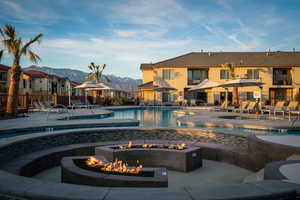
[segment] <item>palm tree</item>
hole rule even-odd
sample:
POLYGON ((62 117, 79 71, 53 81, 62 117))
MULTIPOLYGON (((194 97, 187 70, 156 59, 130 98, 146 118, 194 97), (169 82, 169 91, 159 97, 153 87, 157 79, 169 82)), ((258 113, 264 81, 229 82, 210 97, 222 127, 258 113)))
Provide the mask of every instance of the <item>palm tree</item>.
POLYGON ((37 35, 24 44, 23 39, 16 34, 15 28, 11 25, 7 24, 2 28, 0 28, 0 32, 1 42, 4 48, 5 49, 0 51, 0 61, 5 51, 13 57, 13 63, 9 71, 10 80, 10 84, 8 94, 6 110, 6 114, 11 116, 15 116, 17 112, 18 98, 19 82, 22 70, 20 65, 21 57, 26 55, 31 62, 36 63, 41 60, 39 56, 33 52, 30 48, 32 44, 36 43, 40 43, 42 34, 37 35))
POLYGON ((110 80, 107 76, 103 75, 103 72, 106 67, 106 64, 100 65, 95 65, 94 61, 93 63, 92 61, 88 67, 92 72, 88 75, 87 79, 90 80, 94 80, 97 82, 95 83, 100 83, 102 77, 103 77, 105 82, 110 82, 110 80))
MULTIPOLYGON (((87 76, 88 81, 89 80, 95 80, 97 84, 100 83, 102 77, 104 78, 104 82, 108 83, 110 80, 107 76, 103 75, 103 72, 106 67, 106 64, 100 65, 95 65, 94 61, 93 63, 92 61, 88 67, 92 72, 87 76)), ((101 95, 99 91, 95 91, 94 93, 94 97, 95 97, 93 101, 95 102, 93 103, 98 103, 96 102, 100 99, 98 97, 101 95)))
MULTIPOLYGON (((230 74, 230 78, 232 79, 236 79, 237 78, 236 71, 236 65, 233 63, 226 63, 221 66, 224 67, 228 69, 229 69, 230 74)), ((238 87, 233 87, 233 92, 232 94, 233 102, 231 102, 235 105, 239 103, 238 94, 238 87)), ((242 64, 242 61, 241 62, 242 64)))

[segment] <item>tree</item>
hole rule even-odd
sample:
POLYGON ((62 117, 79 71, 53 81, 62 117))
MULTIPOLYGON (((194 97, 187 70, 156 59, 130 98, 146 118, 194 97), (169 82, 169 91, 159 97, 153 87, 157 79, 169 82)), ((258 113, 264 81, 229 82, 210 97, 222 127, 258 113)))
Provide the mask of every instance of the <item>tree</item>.
POLYGON ((26 55, 31 62, 36 63, 41 60, 40 57, 31 50, 31 46, 35 43, 40 43, 42 34, 37 35, 26 43, 24 43, 22 38, 17 35, 15 28, 11 25, 7 24, 2 28, 0 28, 0 32, 1 42, 4 48, 5 49, 0 51, 0 61, 5 51, 10 55, 11 55, 13 59, 13 63, 9 71, 10 83, 8 93, 7 103, 6 110, 6 114, 14 117, 17 113, 18 97, 19 83, 22 71, 20 64, 21 57, 26 55))
POLYGON ((95 83, 100 83, 102 77, 104 78, 104 82, 110 82, 110 80, 107 76, 103 75, 103 72, 106 67, 106 64, 100 65, 95 65, 94 61, 93 63, 92 61, 91 63, 88 67, 92 72, 88 75, 87 79, 90 80, 94 80, 97 82, 95 83))
MULTIPOLYGON (((233 63, 226 63, 221 66, 224 67, 228 69, 229 69, 230 74, 230 78, 232 79, 236 79, 237 78, 236 71, 236 65, 233 63)), ((234 87, 233 90, 232 96, 233 98, 233 102, 232 102, 234 105, 239 103, 238 92, 238 87, 234 87)), ((242 61, 241 62, 242 64, 242 61)))
MULTIPOLYGON (((92 61, 88 67, 91 71, 91 72, 87 77, 88 80, 95 80, 97 84, 101 82, 101 78, 103 77, 105 83, 106 81, 106 83, 110 82, 110 80, 107 76, 103 75, 103 72, 106 67, 106 64, 100 65, 95 65, 94 61, 93 63, 92 61)), ((93 103, 100 103, 97 101, 101 99, 99 97, 101 93, 99 91, 95 91, 94 93, 94 97, 95 97, 93 101, 95 102, 93 103)))

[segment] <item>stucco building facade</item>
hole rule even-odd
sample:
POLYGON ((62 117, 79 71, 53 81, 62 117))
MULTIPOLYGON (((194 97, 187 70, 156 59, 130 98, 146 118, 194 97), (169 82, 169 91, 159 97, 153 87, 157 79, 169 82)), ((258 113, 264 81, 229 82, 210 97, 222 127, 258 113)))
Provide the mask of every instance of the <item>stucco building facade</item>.
MULTIPOLYGON (((233 63, 235 66, 235 73, 238 78, 243 78, 256 79, 265 83, 262 89, 262 102, 274 104, 277 100, 283 100, 287 101, 294 100, 298 100, 300 83, 300 52, 193 52, 156 63, 146 64, 141 64, 140 69, 143 74, 143 84, 139 86, 142 93, 142 98, 146 101, 160 101, 164 102, 169 101, 173 102, 179 99, 185 99, 189 100, 194 99, 199 103, 217 104, 225 100, 225 89, 221 88, 217 88, 196 92, 187 91, 207 78, 212 81, 216 81, 221 83, 231 79, 229 69, 222 65, 226 63, 233 63), (176 90, 164 92, 155 92, 156 87, 171 87, 176 90)), ((244 87, 239 89, 239 96, 240 100, 255 100, 254 95, 255 91, 259 91, 259 87, 244 87)), ((229 101, 232 97, 232 88, 229 88, 229 101)))

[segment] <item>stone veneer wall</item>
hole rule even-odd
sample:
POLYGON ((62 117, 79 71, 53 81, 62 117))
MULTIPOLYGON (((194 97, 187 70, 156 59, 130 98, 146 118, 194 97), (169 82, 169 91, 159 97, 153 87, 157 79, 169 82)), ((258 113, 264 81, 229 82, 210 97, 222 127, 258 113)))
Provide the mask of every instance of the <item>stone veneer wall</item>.
POLYGON ((66 145, 84 143, 89 143, 124 140, 178 140, 211 143, 217 143, 222 144, 238 151, 239 152, 247 151, 248 145, 247 138, 239 136, 217 133, 202 130, 190 129, 162 129, 128 128, 102 128, 104 129, 90 130, 71 130, 47 134, 36 134, 4 145, 0 145, 0 160, 4 160, 8 161, 22 155, 55 147, 66 145))

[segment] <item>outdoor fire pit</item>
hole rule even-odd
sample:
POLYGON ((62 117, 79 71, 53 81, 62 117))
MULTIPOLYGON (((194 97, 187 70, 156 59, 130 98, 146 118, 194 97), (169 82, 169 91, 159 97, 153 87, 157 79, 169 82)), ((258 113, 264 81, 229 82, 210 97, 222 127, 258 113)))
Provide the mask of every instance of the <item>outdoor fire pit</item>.
POLYGON ((100 156, 91 157, 87 156, 79 156, 75 157, 64 157, 61 162, 62 170, 62 182, 65 183, 77 184, 86 185, 96 186, 115 187, 168 187, 168 179, 167 170, 164 168, 144 168, 141 164, 137 163, 135 166, 131 166, 121 160, 117 160, 113 162, 108 162, 104 157, 100 156))
POLYGON ((131 141, 127 144, 119 145, 115 145, 96 147, 95 151, 95 155, 99 155, 104 156, 107 160, 112 161, 118 159, 128 163, 132 166, 138 159, 143 165, 143 166, 152 168, 159 167, 164 167, 171 170, 181 171, 186 172, 194 170, 198 168, 202 167, 201 148, 197 147, 187 146, 184 144, 146 144, 142 143, 138 144, 133 144, 131 141))

